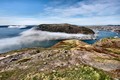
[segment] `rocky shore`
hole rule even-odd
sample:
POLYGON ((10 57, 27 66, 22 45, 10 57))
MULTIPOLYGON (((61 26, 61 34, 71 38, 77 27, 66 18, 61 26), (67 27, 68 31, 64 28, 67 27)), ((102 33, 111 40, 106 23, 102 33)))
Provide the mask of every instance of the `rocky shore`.
POLYGON ((99 41, 92 45, 90 45, 81 41, 77 40, 65 40, 58 43, 52 47, 50 48, 32 48, 19 50, 8 52, 9 53, 0 54, 0 80, 113 80, 111 79, 119 80, 120 78, 120 38, 109 38, 111 39, 106 38, 99 41))
POLYGON ((118 30, 114 30, 115 32, 120 33, 120 29, 118 30))

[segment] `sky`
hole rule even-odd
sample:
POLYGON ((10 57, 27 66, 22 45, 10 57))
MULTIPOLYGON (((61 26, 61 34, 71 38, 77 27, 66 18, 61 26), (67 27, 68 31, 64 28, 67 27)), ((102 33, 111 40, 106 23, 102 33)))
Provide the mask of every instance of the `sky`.
POLYGON ((120 0, 0 0, 0 25, 36 25, 40 24, 57 23, 67 23, 81 25, 107 25, 111 24, 116 25, 120 24, 120 0))

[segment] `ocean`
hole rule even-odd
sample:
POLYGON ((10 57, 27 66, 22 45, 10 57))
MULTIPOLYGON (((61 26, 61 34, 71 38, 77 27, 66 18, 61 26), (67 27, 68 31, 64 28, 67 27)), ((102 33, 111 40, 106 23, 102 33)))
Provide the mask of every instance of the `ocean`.
MULTIPOLYGON (((8 52, 8 51, 20 49, 25 48, 39 47, 43 47, 45 48, 50 47, 62 40, 65 39, 69 39, 69 38, 71 39, 76 36, 78 36, 78 34, 73 34, 75 35, 69 34, 60 33, 58 32, 56 33, 38 31, 34 31, 30 28, 23 28, 25 29, 16 28, 0 27, 0 53, 8 52)), ((96 40, 82 40, 87 43, 92 44, 101 39, 101 38, 112 37, 116 36, 120 37, 120 34, 115 33, 117 32, 103 31, 99 31, 98 34, 98 36, 96 40)), ((79 36, 81 36, 80 34, 79 36)))

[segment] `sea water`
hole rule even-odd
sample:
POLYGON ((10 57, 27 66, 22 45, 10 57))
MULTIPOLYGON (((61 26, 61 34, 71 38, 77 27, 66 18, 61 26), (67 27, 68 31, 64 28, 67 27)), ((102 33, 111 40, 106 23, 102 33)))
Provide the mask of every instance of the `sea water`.
MULTIPOLYGON (((63 35, 65 34, 57 33, 56 33, 49 35, 49 33, 39 33, 42 35, 40 35, 35 32, 28 31, 31 29, 27 28, 26 29, 14 28, 3 27, 1 28, 0 29, 0 53, 9 52, 7 51, 15 50, 23 48, 39 47, 50 47, 52 46, 63 39, 63 35), (52 39, 54 38, 54 40, 50 40, 52 39)), ((98 36, 96 40, 82 40, 87 43, 92 44, 101 39, 101 38, 112 37, 116 36, 120 37, 120 34, 115 33, 117 32, 103 31, 99 31, 98 36)), ((70 38, 70 35, 69 36, 70 38)))
POLYGON ((101 30, 100 32, 99 30, 98 37, 94 40, 82 40, 85 42, 89 44, 92 44, 99 40, 103 38, 112 37, 116 37, 114 36, 120 37, 120 33, 118 33, 110 31, 101 30))

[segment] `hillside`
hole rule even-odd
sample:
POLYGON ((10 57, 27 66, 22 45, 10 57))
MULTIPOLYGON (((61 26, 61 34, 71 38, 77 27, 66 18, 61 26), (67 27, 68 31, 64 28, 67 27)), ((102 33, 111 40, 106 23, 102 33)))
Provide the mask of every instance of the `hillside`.
POLYGON ((100 40, 93 45, 106 48, 120 48, 120 38, 105 38, 100 40))
POLYGON ((108 41, 111 42, 119 42, 120 40, 120 38, 115 38, 117 39, 106 39, 107 41, 105 42, 104 39, 100 41, 99 41, 93 45, 90 45, 81 41, 77 40, 65 40, 58 43, 52 47, 50 48, 37 48, 25 49, 14 51, 13 51, 3 54, 0 55, 0 80, 107 80, 116 79, 116 80, 120 78, 120 49, 118 45, 107 46, 104 46, 104 43, 107 43, 106 45, 109 45, 108 41), (110 50, 114 48, 116 50, 110 50))
POLYGON ((94 30, 93 32, 91 29, 79 26, 75 25, 67 24, 40 24, 42 25, 38 25, 36 28, 36 30, 48 31, 53 32, 58 32, 71 33, 76 33, 89 34, 94 34, 94 30))

